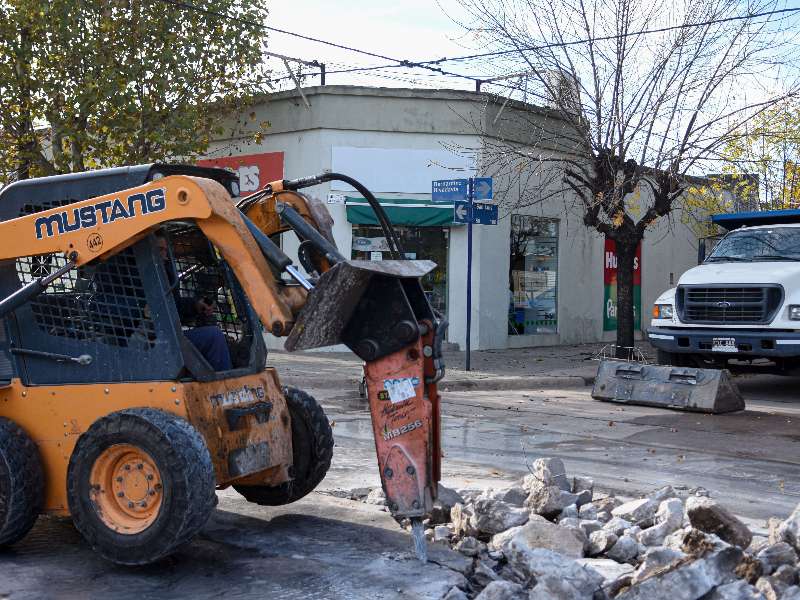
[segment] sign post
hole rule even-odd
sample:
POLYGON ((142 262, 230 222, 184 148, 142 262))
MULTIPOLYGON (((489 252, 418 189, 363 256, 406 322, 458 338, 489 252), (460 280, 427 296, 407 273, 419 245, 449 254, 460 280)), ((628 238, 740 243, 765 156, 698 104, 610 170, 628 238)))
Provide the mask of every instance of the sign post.
POLYGON ((452 202, 454 209, 453 222, 458 223, 465 223, 467 227, 467 261, 466 294, 466 328, 465 343, 466 347, 465 370, 471 371, 471 328, 472 288, 471 282, 472 268, 473 224, 492 225, 498 225, 498 207, 494 204, 489 204, 474 202, 478 200, 491 200, 493 196, 493 181, 491 177, 432 181, 432 202, 452 202))

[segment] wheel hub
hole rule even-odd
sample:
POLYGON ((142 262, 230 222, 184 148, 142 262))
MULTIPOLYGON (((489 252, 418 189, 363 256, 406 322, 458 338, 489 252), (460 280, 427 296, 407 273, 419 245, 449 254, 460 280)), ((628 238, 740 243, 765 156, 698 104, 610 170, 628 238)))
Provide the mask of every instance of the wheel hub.
POLYGON ((135 446, 127 444, 118 444, 105 449, 96 460, 90 473, 90 496, 99 517, 108 527, 119 533, 128 534, 139 533, 151 525, 156 519, 159 513, 163 497, 163 487, 159 470, 151 456, 145 451, 135 446))

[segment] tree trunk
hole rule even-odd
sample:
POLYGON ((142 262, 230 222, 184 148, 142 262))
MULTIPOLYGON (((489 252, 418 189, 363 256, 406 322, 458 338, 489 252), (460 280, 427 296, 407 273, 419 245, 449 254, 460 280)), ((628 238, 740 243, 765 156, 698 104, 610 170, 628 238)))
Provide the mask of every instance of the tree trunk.
POLYGON ((617 358, 629 359, 632 355, 632 349, 634 345, 634 264, 638 240, 634 241, 627 240, 623 241, 616 240, 617 268, 617 323, 616 354, 617 358))

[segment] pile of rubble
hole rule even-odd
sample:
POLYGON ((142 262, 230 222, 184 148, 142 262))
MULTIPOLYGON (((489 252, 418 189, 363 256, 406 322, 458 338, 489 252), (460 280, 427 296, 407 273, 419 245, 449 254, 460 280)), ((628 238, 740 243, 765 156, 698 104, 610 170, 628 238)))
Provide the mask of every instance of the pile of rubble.
MULTIPOLYGON (((534 461, 531 474, 508 488, 496 490, 452 490, 442 487, 434 510, 426 522, 426 536, 435 543, 449 544, 452 548, 474 560, 466 589, 453 588, 443 600, 602 600, 799 600, 800 505, 786 521, 771 519, 768 537, 754 535, 745 524, 701 490, 682 501, 669 485, 643 498, 625 502, 613 497, 595 497, 592 480, 582 477, 568 478, 562 461, 553 458, 534 461)), ((383 491, 376 489, 358 499, 375 504, 384 504, 383 491)))

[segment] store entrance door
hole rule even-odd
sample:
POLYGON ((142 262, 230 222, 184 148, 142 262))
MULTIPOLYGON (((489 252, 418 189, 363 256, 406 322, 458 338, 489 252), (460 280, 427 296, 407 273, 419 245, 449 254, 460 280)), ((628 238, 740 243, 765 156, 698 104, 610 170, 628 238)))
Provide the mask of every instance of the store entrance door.
MULTIPOLYGON (((408 259, 417 260, 430 260, 436 263, 437 267, 422 279, 422 284, 431 306, 442 314, 447 316, 447 261, 449 241, 449 227, 428 227, 394 226, 408 259)), ((353 226, 352 258, 364 260, 382 260, 389 257, 386 240, 380 227, 368 225, 353 226)))

